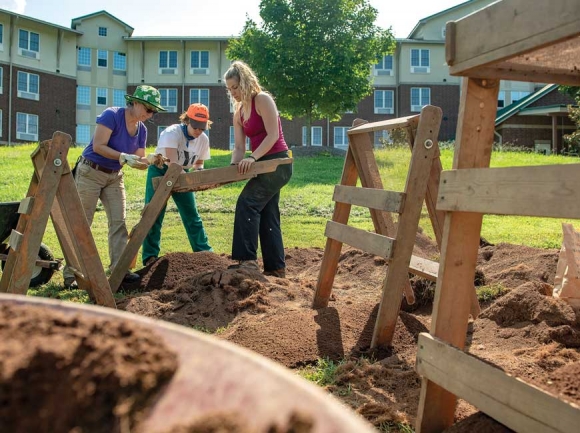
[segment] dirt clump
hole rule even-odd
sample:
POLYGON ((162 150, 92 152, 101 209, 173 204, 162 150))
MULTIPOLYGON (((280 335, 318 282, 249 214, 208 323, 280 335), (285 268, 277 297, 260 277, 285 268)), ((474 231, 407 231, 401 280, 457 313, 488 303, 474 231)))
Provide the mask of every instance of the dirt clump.
POLYGON ((0 425, 0 432, 80 432, 84 431, 110 433, 126 431, 135 427, 143 417, 148 406, 173 375, 178 365, 177 356, 149 331, 122 320, 100 320, 79 316, 67 315, 41 307, 0 304, 0 425))

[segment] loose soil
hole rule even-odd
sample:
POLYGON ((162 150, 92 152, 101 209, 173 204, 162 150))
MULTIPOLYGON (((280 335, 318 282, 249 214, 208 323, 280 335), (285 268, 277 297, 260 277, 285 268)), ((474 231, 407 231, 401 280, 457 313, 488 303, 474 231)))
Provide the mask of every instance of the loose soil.
MULTIPOLYGON (((395 332, 392 346, 388 351, 372 352, 369 348, 387 266, 384 259, 350 248, 343 248, 328 308, 315 309, 311 307, 324 250, 317 248, 296 248, 286 250, 287 279, 268 277, 258 272, 226 268, 232 263, 228 256, 211 253, 171 253, 139 271, 143 279, 138 284, 124 287, 125 298, 119 302, 119 307, 130 312, 172 322, 203 331, 250 349, 291 369, 313 366, 323 357, 339 363, 335 382, 325 388, 377 426, 387 423, 414 423, 417 413, 421 380, 414 370, 418 334, 429 330, 434 284, 417 277, 410 279, 419 302, 414 306, 404 305, 395 332)), ((502 289, 500 297, 483 304, 480 318, 470 322, 466 344, 470 352, 507 372, 571 402, 580 403, 580 320, 568 303, 550 297, 559 251, 532 248, 508 244, 482 245, 479 252, 475 285, 502 289)), ((502 432, 510 430, 480 413, 465 401, 460 401, 456 413, 457 424, 452 427, 454 432, 502 432)), ((438 253, 435 243, 418 233, 414 254, 427 258, 436 257, 438 253)))

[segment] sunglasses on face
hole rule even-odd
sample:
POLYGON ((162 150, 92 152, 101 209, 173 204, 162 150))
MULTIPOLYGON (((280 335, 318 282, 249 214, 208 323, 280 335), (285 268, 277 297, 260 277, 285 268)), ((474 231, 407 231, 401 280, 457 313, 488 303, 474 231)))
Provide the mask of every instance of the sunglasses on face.
POLYGON ((154 114, 158 112, 157 110, 150 108, 144 105, 145 109, 148 114, 152 114, 152 113, 154 114))

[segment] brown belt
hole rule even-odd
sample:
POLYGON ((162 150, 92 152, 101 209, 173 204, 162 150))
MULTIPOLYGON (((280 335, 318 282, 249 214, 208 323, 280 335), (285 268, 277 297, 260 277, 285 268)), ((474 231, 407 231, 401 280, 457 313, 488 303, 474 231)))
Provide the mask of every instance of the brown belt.
POLYGON ((115 170, 104 167, 97 164, 83 157, 82 157, 80 161, 81 164, 85 164, 94 169, 108 174, 118 173, 119 170, 115 170))

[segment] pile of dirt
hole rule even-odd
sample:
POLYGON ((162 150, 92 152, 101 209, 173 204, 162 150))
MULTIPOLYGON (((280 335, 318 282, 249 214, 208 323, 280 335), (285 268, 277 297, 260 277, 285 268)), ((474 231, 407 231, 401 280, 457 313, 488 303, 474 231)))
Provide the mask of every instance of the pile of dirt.
MULTIPOLYGON (((264 276, 260 273, 226 269, 230 258, 209 253, 168 254, 153 266, 142 270, 143 286, 120 302, 120 307, 128 311, 215 333, 219 337, 255 351, 290 368, 310 366, 325 358, 340 363, 335 381, 327 390, 352 407, 377 426, 387 422, 414 423, 418 405, 421 380, 414 370, 418 333, 428 331, 430 324, 430 304, 411 312, 401 312, 396 328, 392 347, 388 351, 372 352, 369 348, 387 266, 384 259, 350 248, 343 248, 335 278, 330 303, 326 308, 311 309, 324 250, 317 248, 295 248, 286 250, 287 279, 264 276), (167 270, 178 269, 181 275, 168 274, 157 280, 153 277, 162 262, 167 270)), ((478 263, 479 285, 501 285, 507 294, 489 304, 480 317, 471 323, 467 339, 468 350, 516 376, 522 377, 571 401, 577 401, 578 377, 571 374, 580 358, 579 321, 567 304, 547 296, 553 282, 558 256, 558 250, 545 250, 507 244, 486 245, 480 249, 478 263)), ((414 254, 432 259, 438 254, 436 245, 425 236, 418 234, 414 254)), ((464 419, 477 411, 466 402, 459 402, 456 420, 464 419)), ((433 285, 415 276, 411 281, 415 291, 433 289, 433 285)))
POLYGON ((155 397, 177 370, 177 356, 148 331, 122 320, 99 320, 78 316, 71 316, 41 307, 0 304, 0 418, 0 432, 80 432, 85 431, 106 433, 128 431, 136 426, 155 397))

